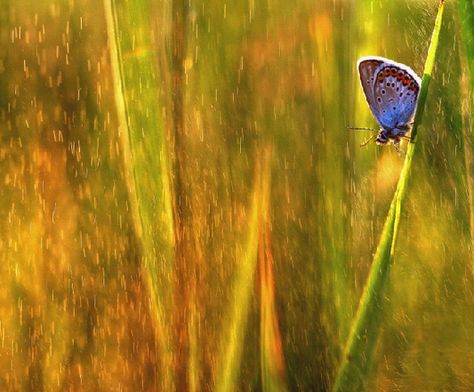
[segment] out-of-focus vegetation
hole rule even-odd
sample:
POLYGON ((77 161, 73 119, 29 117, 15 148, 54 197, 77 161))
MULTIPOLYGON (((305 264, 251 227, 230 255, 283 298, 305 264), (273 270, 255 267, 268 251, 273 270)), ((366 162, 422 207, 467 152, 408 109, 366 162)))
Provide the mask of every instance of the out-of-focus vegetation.
MULTIPOLYGON (((421 75, 438 1, 235 1, 131 0, 0 1, 0 177, 1 181, 0 226, 0 390, 328 390, 332 387, 403 161, 391 147, 358 147, 367 135, 346 130, 347 125, 371 126, 375 124, 360 90, 354 62, 362 55, 381 55, 408 64, 421 75)), ((474 388, 474 323, 470 191, 472 77, 466 65, 473 61, 465 33, 469 8, 448 0, 436 63, 417 144, 389 282, 372 367, 365 381, 369 390, 470 390, 474 388)))

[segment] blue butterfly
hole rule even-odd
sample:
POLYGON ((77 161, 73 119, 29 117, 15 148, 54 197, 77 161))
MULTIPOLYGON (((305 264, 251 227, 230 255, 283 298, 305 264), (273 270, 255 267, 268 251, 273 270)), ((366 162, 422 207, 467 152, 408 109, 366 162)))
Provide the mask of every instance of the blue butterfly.
POLYGON ((359 58, 357 64, 360 80, 367 102, 376 120, 381 128, 376 136, 369 139, 366 143, 374 138, 376 143, 380 145, 389 143, 390 139, 398 151, 400 139, 406 137, 405 134, 411 130, 412 121, 416 110, 421 83, 421 79, 409 66, 381 57, 372 56, 359 58))

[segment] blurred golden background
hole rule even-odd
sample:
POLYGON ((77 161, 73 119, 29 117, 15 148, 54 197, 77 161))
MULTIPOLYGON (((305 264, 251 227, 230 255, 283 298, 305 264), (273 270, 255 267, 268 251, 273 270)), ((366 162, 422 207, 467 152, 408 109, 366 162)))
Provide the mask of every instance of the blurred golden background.
MULTIPOLYGON (((364 55, 381 55, 409 65, 421 76, 438 1, 390 0, 257 1, 177 0, 60 0, 54 1, 0 0, 0 258, 0 391, 135 391, 330 390, 368 272, 403 160, 392 147, 358 145, 370 135, 346 130, 348 126, 376 126, 359 86, 355 60, 364 55)), ((418 139, 418 150, 386 297, 382 328, 367 386, 370 391, 469 391, 474 389, 474 323, 470 188, 471 175, 470 110, 471 95, 454 2, 448 1, 436 66, 418 139)))

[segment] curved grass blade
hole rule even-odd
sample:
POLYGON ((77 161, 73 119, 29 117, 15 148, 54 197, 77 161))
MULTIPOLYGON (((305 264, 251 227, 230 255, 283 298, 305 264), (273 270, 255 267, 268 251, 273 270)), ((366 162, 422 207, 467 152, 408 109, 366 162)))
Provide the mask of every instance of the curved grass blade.
POLYGON ((170 333, 166 318, 170 312, 172 291, 174 227, 170 197, 170 182, 168 176, 168 166, 164 122, 159 110, 160 105, 159 98, 160 85, 156 76, 154 52, 150 36, 151 26, 149 15, 151 7, 150 0, 131 0, 124 2, 113 0, 104 0, 104 7, 109 45, 116 106, 126 185, 129 192, 129 201, 135 236, 140 250, 144 268, 144 275, 149 287, 160 357, 160 381, 162 390, 173 390, 173 354, 170 333))
POLYGON ((248 224, 248 235, 240 261, 236 271, 228 313, 225 318, 228 322, 221 337, 220 367, 216 373, 215 390, 219 392, 225 392, 237 389, 238 372, 241 362, 247 321, 251 306, 251 297, 254 285, 254 279, 257 267, 259 239, 259 234, 262 230, 263 216, 268 198, 270 175, 270 150, 264 150, 257 167, 248 224))
POLYGON ((270 200, 266 200, 263 204, 262 209, 262 226, 260 234, 258 254, 259 263, 260 285, 260 356, 261 388, 263 392, 283 392, 287 391, 284 357, 281 337, 278 320, 278 313, 275 300, 274 262, 272 252, 271 243, 270 200))
POLYGON ((444 7, 444 0, 440 2, 424 70, 417 110, 412 131, 412 141, 408 146, 407 152, 396 190, 387 216, 380 241, 376 251, 365 289, 344 351, 342 360, 334 386, 334 391, 360 391, 367 387, 367 377, 379 331, 384 301, 384 291, 388 277, 396 243, 401 212, 410 176, 412 160, 416 146, 416 140, 418 127, 422 118, 437 49, 444 7))
POLYGON ((465 49, 469 71, 471 75, 470 81, 471 89, 474 88, 474 6, 471 0, 458 0, 459 20, 462 39, 465 49))
POLYGON ((474 148, 473 122, 474 118, 474 6, 471 0, 458 0, 458 18, 461 35, 461 42, 464 47, 464 59, 467 66, 467 70, 469 74, 469 82, 468 86, 460 86, 464 96, 469 100, 470 110, 469 118, 465 120, 466 124, 463 127, 463 134, 466 174, 466 178, 469 201, 471 248, 472 259, 474 260, 474 179, 473 175, 474 171, 474 158, 473 154, 474 148))

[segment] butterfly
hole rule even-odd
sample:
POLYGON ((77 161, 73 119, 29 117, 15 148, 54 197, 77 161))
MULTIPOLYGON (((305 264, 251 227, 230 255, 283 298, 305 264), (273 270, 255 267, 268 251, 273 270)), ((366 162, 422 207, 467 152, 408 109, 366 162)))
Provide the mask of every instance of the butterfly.
POLYGON ((412 121, 416 110, 421 83, 419 76, 408 66, 383 57, 370 56, 360 58, 357 63, 360 80, 365 97, 374 116, 381 128, 376 135, 366 141, 363 145, 375 138, 375 142, 380 145, 386 144, 392 141, 398 151, 401 138, 407 138, 405 134, 411 130, 412 121))

